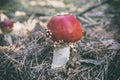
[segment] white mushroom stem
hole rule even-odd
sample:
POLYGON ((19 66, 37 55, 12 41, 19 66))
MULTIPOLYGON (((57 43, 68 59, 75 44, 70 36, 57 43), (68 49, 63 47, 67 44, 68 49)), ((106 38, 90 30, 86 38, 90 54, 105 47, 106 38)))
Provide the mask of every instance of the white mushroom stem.
POLYGON ((62 66, 66 64, 69 59, 70 53, 70 47, 68 46, 63 47, 55 48, 54 52, 53 53, 53 59, 51 68, 54 69, 62 66))
POLYGON ((10 34, 8 33, 4 35, 6 41, 11 45, 13 44, 12 38, 10 34))

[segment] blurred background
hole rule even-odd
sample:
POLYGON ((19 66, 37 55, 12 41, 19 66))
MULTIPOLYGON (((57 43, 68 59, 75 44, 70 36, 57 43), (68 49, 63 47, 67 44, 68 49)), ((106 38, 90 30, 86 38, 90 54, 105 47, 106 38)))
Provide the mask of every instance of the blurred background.
POLYGON ((47 15, 51 15, 61 12, 71 12, 73 13, 80 12, 94 4, 99 2, 99 0, 93 0, 92 2, 89 0, 80 1, 78 0, 10 0, 12 1, 6 0, 1 0, 0 4, 3 10, 7 10, 8 12, 8 10, 13 12, 18 11, 23 11, 31 13, 29 14, 33 13, 47 15))

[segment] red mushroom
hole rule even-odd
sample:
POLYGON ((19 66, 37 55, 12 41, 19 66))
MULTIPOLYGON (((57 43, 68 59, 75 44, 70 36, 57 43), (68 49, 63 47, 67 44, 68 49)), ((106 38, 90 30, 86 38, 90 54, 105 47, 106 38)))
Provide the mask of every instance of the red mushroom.
POLYGON ((14 22, 8 19, 4 19, 6 20, 0 22, 0 27, 3 33, 4 34, 6 34, 4 36, 6 40, 7 40, 10 45, 12 45, 12 39, 10 34, 9 34, 13 29, 13 24, 14 22))
POLYGON ((8 19, 3 20, 5 21, 0 22, 0 27, 3 33, 8 33, 12 31, 13 25, 13 21, 12 21, 8 19))
POLYGON ((48 31, 48 36, 55 42, 59 43, 63 43, 66 44, 60 47, 55 48, 53 53, 53 57, 52 68, 56 68, 61 66, 65 64, 67 64, 65 63, 69 60, 70 50, 69 43, 73 43, 81 39, 82 37, 82 30, 81 25, 77 19, 72 14, 66 13, 60 13, 62 14, 58 14, 52 17, 49 21, 47 25, 48 31))

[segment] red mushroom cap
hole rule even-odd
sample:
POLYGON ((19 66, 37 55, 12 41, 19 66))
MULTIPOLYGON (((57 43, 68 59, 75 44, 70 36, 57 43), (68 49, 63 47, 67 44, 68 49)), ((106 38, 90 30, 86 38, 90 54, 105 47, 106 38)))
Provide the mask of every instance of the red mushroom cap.
POLYGON ((0 23, 5 27, 12 28, 13 26, 13 21, 9 20, 10 19, 6 19, 0 23))
POLYGON ((8 19, 3 20, 5 21, 0 22, 0 27, 3 33, 8 33, 12 31, 13 26, 14 22, 8 19))
POLYGON ((47 26, 51 33, 52 33, 51 38, 53 41, 57 41, 58 43, 58 41, 71 42, 75 42, 81 39, 82 37, 82 30, 81 25, 77 19, 72 15, 67 13, 68 14, 64 13, 66 14, 59 14, 52 17, 48 23, 47 26))

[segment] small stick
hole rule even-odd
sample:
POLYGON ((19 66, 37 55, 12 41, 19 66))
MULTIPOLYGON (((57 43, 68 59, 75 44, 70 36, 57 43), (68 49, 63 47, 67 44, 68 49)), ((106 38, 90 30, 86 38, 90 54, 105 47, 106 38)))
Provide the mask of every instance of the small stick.
POLYGON ((105 4, 113 0, 104 0, 106 1, 102 1, 100 5, 100 3, 98 3, 88 8, 82 12, 81 13, 77 13, 76 16, 81 16, 86 13, 98 7, 100 7, 100 6, 105 4))
POLYGON ((96 21, 86 15, 83 16, 86 18, 89 22, 90 20, 90 24, 91 22, 94 23, 98 23, 96 21))
POLYGON ((86 23, 90 23, 88 20, 82 17, 78 17, 78 19, 86 23))
POLYGON ((90 24, 85 24, 82 26, 87 27, 97 26, 101 24, 100 22, 96 23, 90 24))

